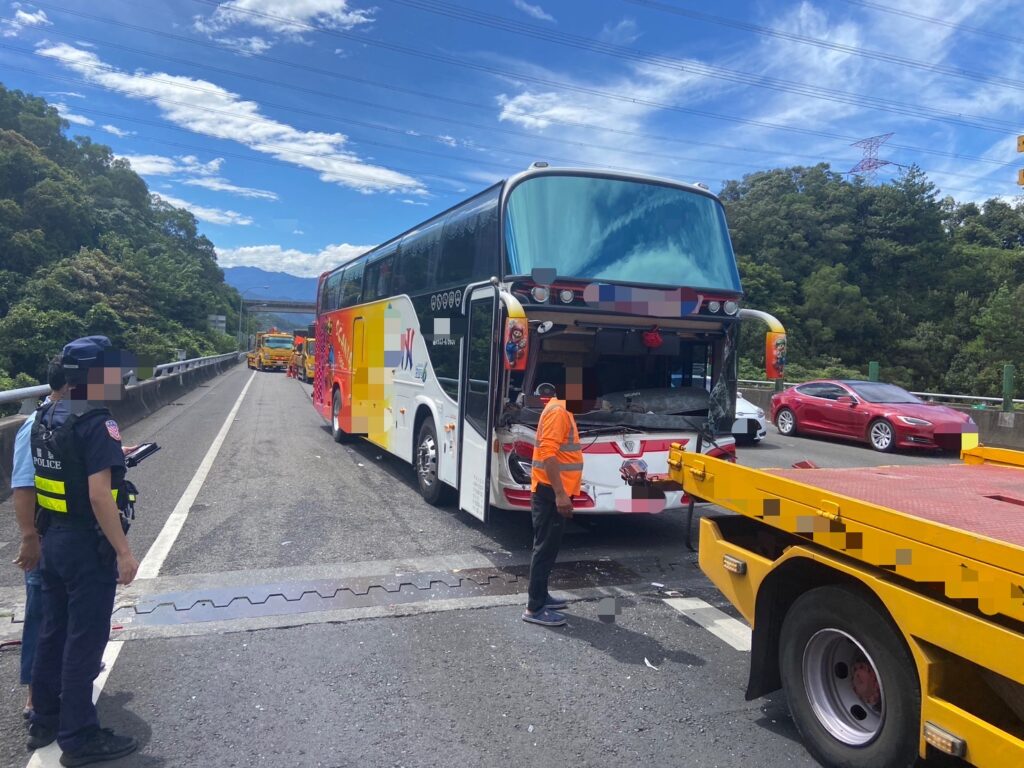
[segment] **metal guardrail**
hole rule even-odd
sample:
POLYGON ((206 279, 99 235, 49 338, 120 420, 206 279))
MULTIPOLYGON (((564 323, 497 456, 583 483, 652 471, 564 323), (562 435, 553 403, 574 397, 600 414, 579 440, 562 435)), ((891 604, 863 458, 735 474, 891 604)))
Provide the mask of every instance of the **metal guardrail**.
MULTIPOLYGON (((950 401, 972 402, 1003 404, 1003 398, 997 397, 966 395, 959 395, 944 393, 920 392, 909 393, 923 399, 940 402, 950 401)), ((738 380, 738 384, 761 389, 772 389, 776 382, 761 380, 738 380)), ((805 382, 800 381, 794 382, 786 381, 782 383, 786 387, 794 386, 805 382)), ((1024 399, 1013 399, 1012 402, 1016 405, 1024 405, 1024 399)))
MULTIPOLYGON (((195 358, 157 365, 153 370, 153 375, 145 381, 157 378, 174 376, 196 368, 200 368, 219 363, 234 358, 239 359, 243 352, 233 352, 219 355, 195 358)), ((47 384, 27 387, 4 391, 0 391, 0 405, 18 402, 23 403, 21 413, 30 413, 32 409, 25 411, 25 403, 32 403, 49 394, 50 388, 47 384)), ((135 386, 139 383, 133 372, 128 386, 135 386)))

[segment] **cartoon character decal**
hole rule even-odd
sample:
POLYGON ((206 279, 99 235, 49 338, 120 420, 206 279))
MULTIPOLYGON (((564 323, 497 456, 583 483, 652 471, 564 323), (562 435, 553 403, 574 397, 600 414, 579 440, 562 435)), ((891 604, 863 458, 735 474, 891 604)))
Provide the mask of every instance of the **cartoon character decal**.
POLYGON ((768 332, 766 336, 766 355, 765 359, 766 369, 766 375, 768 379, 784 379, 787 347, 787 338, 785 333, 779 332, 768 332))
POLYGON ((506 370, 517 371, 526 370, 528 339, 525 319, 509 318, 506 321, 504 340, 504 363, 506 370))

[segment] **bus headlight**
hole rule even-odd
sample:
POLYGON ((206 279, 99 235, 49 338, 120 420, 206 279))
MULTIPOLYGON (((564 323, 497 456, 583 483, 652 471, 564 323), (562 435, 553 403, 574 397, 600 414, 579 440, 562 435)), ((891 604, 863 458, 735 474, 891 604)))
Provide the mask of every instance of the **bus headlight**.
POLYGON ((721 304, 718 300, 713 300, 708 303, 708 308, 710 312, 714 313, 718 313, 721 308, 721 304))
POLYGON ((531 294, 534 300, 539 303, 546 303, 550 297, 549 289, 543 286, 536 286, 531 289, 531 294))
POLYGON ((734 300, 727 300, 724 304, 724 310, 726 314, 731 316, 737 314, 739 307, 738 303, 734 300))

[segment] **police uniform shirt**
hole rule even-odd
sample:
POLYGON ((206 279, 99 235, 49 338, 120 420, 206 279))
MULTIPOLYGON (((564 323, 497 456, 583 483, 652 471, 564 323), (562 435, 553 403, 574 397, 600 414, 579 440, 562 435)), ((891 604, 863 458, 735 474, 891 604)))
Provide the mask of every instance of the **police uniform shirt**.
MULTIPOLYGON (((107 410, 105 414, 92 414, 79 418, 73 428, 77 443, 83 451, 83 460, 86 476, 91 475, 109 468, 112 472, 112 488, 116 487, 125 474, 125 466, 118 426, 107 410)), ((59 400, 52 408, 42 412, 42 422, 53 429, 60 427, 70 416, 72 412, 66 400, 59 400)))

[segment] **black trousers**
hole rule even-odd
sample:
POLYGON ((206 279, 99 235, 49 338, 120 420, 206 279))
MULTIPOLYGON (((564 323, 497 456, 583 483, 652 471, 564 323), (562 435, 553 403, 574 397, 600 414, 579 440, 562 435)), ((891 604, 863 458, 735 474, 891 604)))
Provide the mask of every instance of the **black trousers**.
POLYGON ((531 497, 531 509, 534 534, 534 543, 530 569, 528 609, 532 612, 540 611, 547 599, 549 577, 559 551, 565 527, 565 519, 557 511, 554 492, 550 486, 540 483, 531 497))

